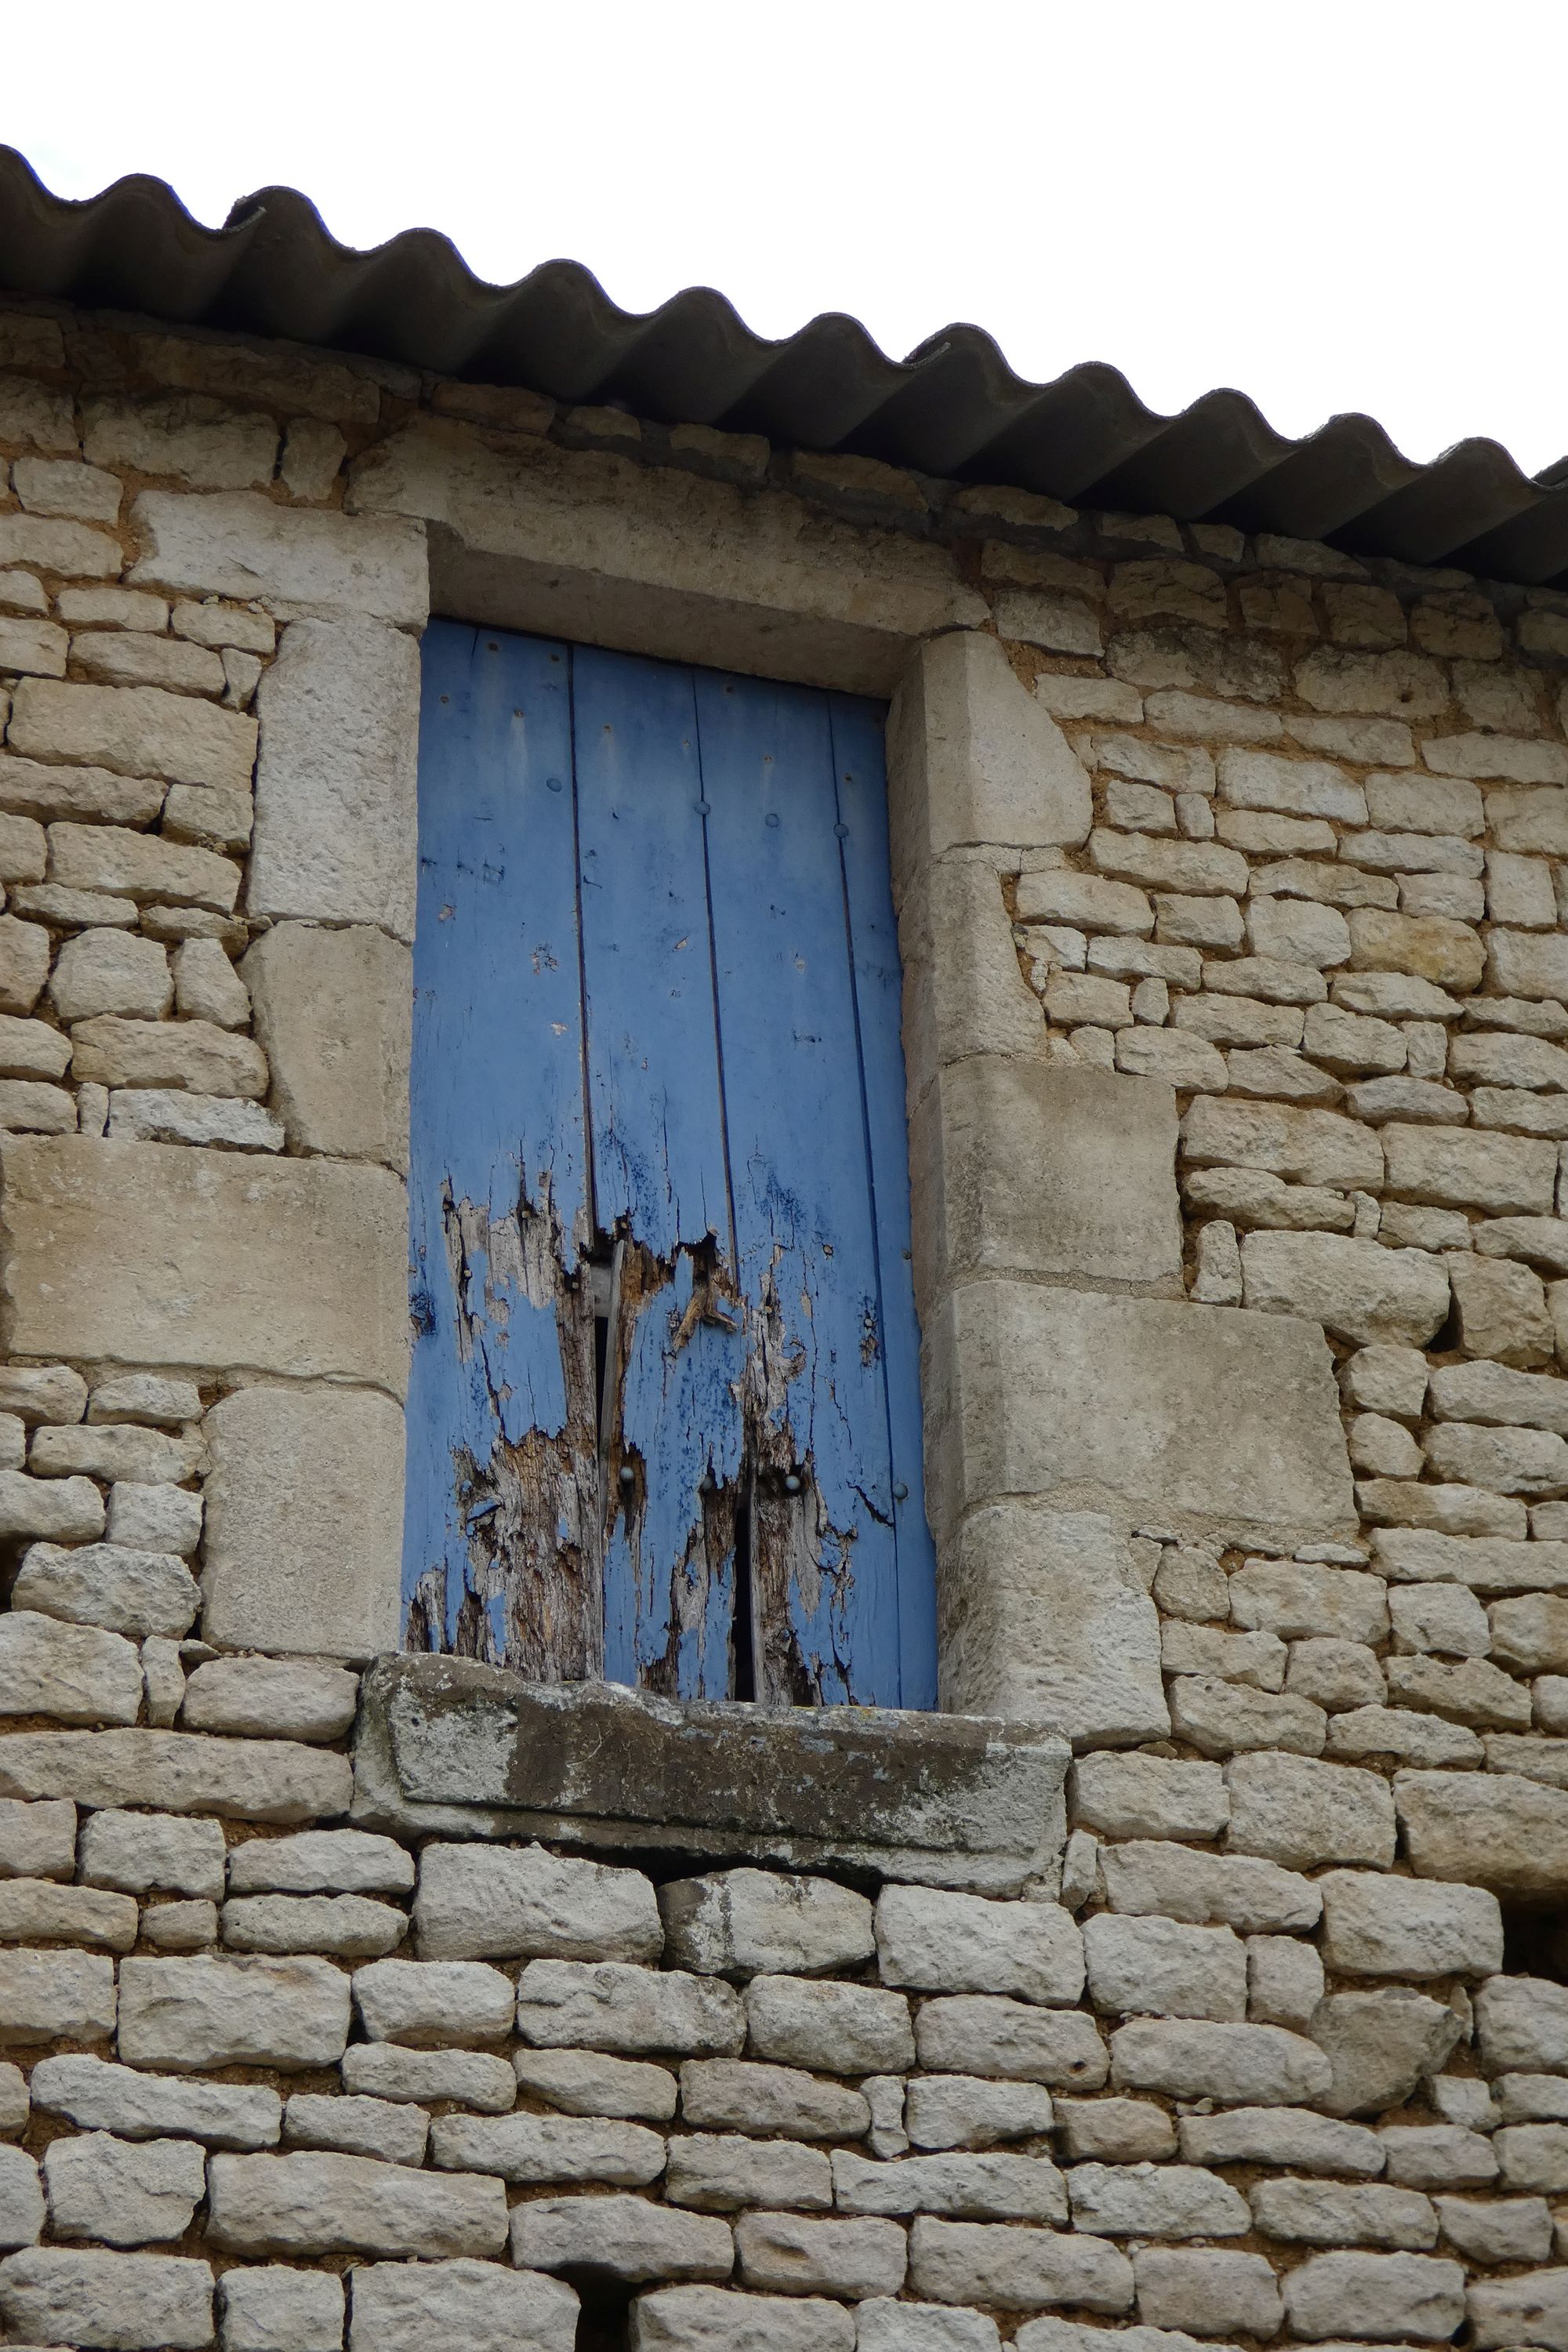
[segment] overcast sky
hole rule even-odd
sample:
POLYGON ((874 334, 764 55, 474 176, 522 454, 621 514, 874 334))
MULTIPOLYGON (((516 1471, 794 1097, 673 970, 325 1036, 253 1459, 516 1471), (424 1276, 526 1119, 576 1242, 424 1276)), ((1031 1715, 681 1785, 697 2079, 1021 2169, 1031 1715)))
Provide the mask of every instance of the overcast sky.
POLYGON ((58 194, 83 197, 132 170, 164 176, 204 222, 268 182, 303 188, 342 241, 365 247, 416 224, 446 231, 480 275, 503 282, 555 256, 582 260, 626 309, 646 310, 691 282, 718 286, 758 332, 781 337, 823 309, 849 310, 899 357, 950 320, 982 324, 1023 374, 1047 381, 1082 359, 1113 362, 1155 410, 1174 410, 1217 383, 1245 389, 1282 432, 1309 432, 1337 410, 1370 411, 1417 460, 1472 434, 1495 436, 1531 472, 1568 454, 1568 211, 1563 194, 1568 12, 1562 0, 788 0, 786 5, 466 0, 466 5, 272 0, 267 7, 79 0, 65 18, 40 7, 6 11, 0 130, 58 194))

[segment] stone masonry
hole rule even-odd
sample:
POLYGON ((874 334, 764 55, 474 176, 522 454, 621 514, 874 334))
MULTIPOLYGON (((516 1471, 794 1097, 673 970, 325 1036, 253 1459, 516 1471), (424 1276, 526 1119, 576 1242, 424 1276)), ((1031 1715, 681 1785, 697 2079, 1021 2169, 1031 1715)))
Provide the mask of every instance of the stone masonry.
POLYGON ((480 2352, 1159 2352, 1288 2344, 1568 2347, 1568 600, 1157 517, 1082 515, 1009 488, 955 485, 321 353, 35 306, 0 314, 0 2324, 5 2343, 110 2352, 418 2352, 441 2335, 480 2352), (431 603, 453 614, 890 696, 889 792, 906 982, 913 1205, 947 1707, 1036 1727, 1030 1816, 984 1852, 933 1805, 896 1837, 801 1841, 731 1812, 651 1822, 519 1790, 504 1675, 453 1692, 423 1660, 423 1755, 395 1691, 406 1328, 405 1193, 419 635, 431 603))

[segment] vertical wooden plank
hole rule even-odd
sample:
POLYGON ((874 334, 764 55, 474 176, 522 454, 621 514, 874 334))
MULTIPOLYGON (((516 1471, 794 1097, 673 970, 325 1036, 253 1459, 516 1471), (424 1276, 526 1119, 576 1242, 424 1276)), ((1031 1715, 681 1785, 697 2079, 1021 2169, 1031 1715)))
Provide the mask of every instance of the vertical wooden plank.
POLYGON ((890 883, 882 707, 858 698, 830 697, 840 842, 850 934, 861 1076, 873 1197, 897 1548, 901 1706, 930 1710, 937 1704, 935 1552, 924 1507, 919 1328, 913 1296, 905 1071, 901 1038, 901 969, 890 883))
POLYGON ((833 747, 826 697, 703 672, 697 677, 728 1139, 741 1286, 748 1320, 747 1419, 757 1458, 752 1523, 753 1602, 760 1628, 758 1696, 803 1701, 899 1703, 897 1570, 878 1275, 837 824, 833 747))
POLYGON ((426 636, 419 769, 420 836, 412 1097, 411 1290, 416 1335, 408 1412, 410 1437, 404 1574, 411 1643, 504 1660, 545 1680, 596 1674, 602 1653, 599 1539, 595 1506, 592 1335, 576 1276, 588 1225, 567 654, 563 646, 437 622, 426 636))
POLYGON ((620 1417, 606 1454, 606 1674, 672 1696, 728 1696, 735 1515, 742 1450, 739 1388, 740 1318, 735 1306, 692 673, 668 665, 576 648, 573 662, 588 1088, 596 1216, 603 1234, 618 1236, 618 1311, 611 1341, 620 1417))

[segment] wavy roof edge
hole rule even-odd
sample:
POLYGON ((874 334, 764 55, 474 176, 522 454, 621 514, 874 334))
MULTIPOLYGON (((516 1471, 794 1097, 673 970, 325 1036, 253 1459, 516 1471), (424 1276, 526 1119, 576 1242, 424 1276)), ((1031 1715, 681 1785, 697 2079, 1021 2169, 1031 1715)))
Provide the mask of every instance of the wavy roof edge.
POLYGON ((1568 587, 1568 459, 1531 479, 1496 441, 1468 438, 1426 466, 1406 459, 1375 420, 1351 413, 1297 440, 1278 434, 1246 394, 1218 388, 1172 417, 1149 410, 1116 368, 1084 362, 1047 385, 1020 379, 983 330, 957 323, 931 337, 903 362, 889 360, 856 320, 825 313, 781 341, 756 336, 722 295, 690 288, 644 316, 621 311, 584 266, 555 259, 504 288, 477 278, 446 236, 414 228, 363 253, 336 243, 310 200, 290 188, 266 189, 237 204, 221 230, 197 223, 165 182, 135 174, 81 202, 52 195, 18 152, 0 146, 0 284, 6 291, 377 357, 443 375, 529 389, 566 403, 621 402, 648 419, 760 433, 786 446, 869 456, 931 476, 1008 484, 1074 504, 1235 525, 1423 565, 1452 564, 1499 581, 1568 587))

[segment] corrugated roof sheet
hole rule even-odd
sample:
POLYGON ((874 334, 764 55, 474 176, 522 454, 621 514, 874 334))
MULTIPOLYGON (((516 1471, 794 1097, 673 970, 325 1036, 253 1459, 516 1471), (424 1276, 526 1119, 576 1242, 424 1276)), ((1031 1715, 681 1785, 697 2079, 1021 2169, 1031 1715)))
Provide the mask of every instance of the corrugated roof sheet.
POLYGON ((339 246, 309 200, 291 189, 268 189, 237 204, 220 231, 195 223, 166 183, 135 175, 79 204, 53 197, 16 151, 0 147, 0 285, 12 291, 372 355, 470 381, 525 387, 568 403, 621 402, 644 417, 761 433, 783 446, 867 455, 931 475, 1012 484, 1077 505, 1152 512, 1308 539, 1422 564, 1454 564, 1495 579, 1568 587, 1568 458, 1532 480, 1495 441, 1470 438, 1426 467, 1406 460, 1373 419, 1347 414, 1298 441, 1279 435, 1245 394, 1216 389, 1172 418, 1149 411, 1115 368, 1084 363, 1045 386, 1017 377, 991 337, 969 324, 945 328, 900 363, 888 358, 852 318, 827 313, 779 342, 756 337, 722 296, 689 289, 645 317, 622 312, 580 264, 552 260, 506 289, 477 279, 446 236, 412 229, 365 253, 339 246))

